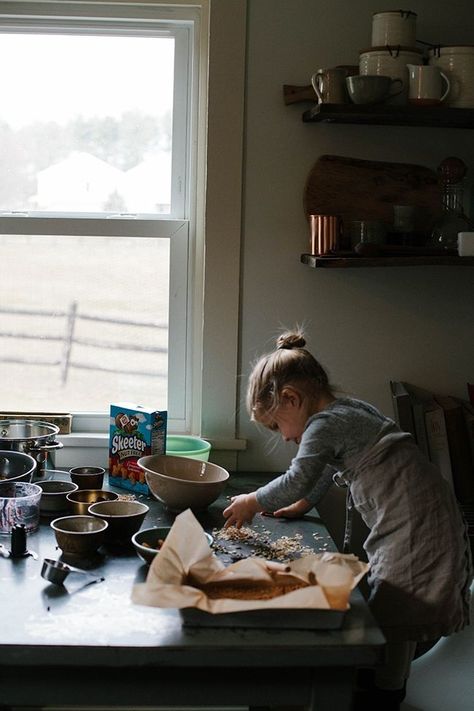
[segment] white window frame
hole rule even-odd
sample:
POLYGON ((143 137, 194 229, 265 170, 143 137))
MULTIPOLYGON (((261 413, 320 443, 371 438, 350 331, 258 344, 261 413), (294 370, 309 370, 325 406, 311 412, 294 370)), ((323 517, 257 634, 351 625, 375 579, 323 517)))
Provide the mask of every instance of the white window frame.
MULTIPOLYGON (((198 76, 194 82, 198 111, 194 123, 188 127, 193 133, 194 160, 188 168, 192 170, 197 193, 186 197, 189 206, 195 205, 193 220, 195 234, 186 235, 187 220, 169 223, 169 237, 180 258, 187 260, 193 279, 184 292, 177 291, 173 298, 186 299, 187 319, 185 331, 187 372, 192 382, 186 388, 187 420, 170 424, 170 431, 184 431, 208 437, 216 450, 227 450, 229 455, 224 464, 235 462, 234 451, 243 448, 244 443, 236 438, 236 421, 238 390, 238 334, 243 135, 244 131, 245 46, 246 32, 246 0, 199 0, 183 3, 174 1, 130 0, 119 5, 133 17, 139 7, 141 16, 152 16, 159 7, 161 18, 178 19, 182 6, 196 15, 195 64, 198 76)), ((54 5, 57 11, 89 14, 98 8, 110 10, 116 0, 69 2, 45 2, 26 0, 22 2, 0 2, 0 13, 16 13, 21 6, 25 12, 49 12, 54 5)), ((74 417, 75 434, 70 436, 73 448, 90 447, 104 451, 105 420, 74 417)), ((0 217, 0 230, 16 232, 9 222, 27 218, 0 217)), ((111 225, 109 230, 119 232, 117 224, 111 225)), ((165 220, 156 220, 161 227, 165 228, 165 220)), ((36 225, 33 234, 40 234, 36 225)))

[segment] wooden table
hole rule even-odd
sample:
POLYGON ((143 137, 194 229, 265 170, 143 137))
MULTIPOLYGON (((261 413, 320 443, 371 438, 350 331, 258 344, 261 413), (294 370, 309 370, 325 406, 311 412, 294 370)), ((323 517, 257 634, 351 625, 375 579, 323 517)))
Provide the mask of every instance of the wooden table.
MULTIPOLYGON (((15 706, 123 706, 135 709, 141 706, 247 706, 304 705, 311 709, 350 709, 354 671, 359 666, 373 666, 383 657, 384 639, 359 592, 355 590, 341 630, 216 629, 183 627, 177 610, 135 606, 130 599, 132 585, 145 579, 147 570, 133 550, 100 550, 96 557, 80 563, 106 581, 85 586, 79 576, 69 575, 65 587, 52 586, 40 576, 43 559, 61 556, 48 521, 43 519, 39 530, 28 537, 28 548, 38 553, 38 558, 0 558, 1 621, 0 626, 0 704, 6 709, 15 706)), ((335 548, 317 514, 296 522, 256 516, 253 526, 270 532, 273 537, 301 533, 305 542, 317 551, 335 548)), ((223 526, 222 510, 228 501, 224 496, 197 517, 207 531, 223 526)), ((139 495, 151 508, 142 527, 171 524, 174 516, 156 502, 139 495)), ((252 490, 269 476, 233 475, 224 495, 252 490)), ((0 543, 10 548, 10 537, 1 536, 0 543)))

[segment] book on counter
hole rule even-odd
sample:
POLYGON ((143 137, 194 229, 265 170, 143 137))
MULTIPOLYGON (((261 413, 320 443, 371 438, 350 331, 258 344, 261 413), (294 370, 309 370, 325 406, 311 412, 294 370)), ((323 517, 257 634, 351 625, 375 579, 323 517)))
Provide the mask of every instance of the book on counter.
POLYGON ((471 405, 474 405, 474 383, 467 383, 467 388, 469 400, 471 405))
POLYGON ((410 433, 416 439, 413 415, 411 404, 410 396, 404 383, 400 381, 390 381, 390 384, 394 414, 396 422, 402 431, 410 433))
MULTIPOLYGON (((409 403, 413 425, 412 433, 420 449, 424 447, 425 455, 436 465, 447 482, 454 488, 450 455, 443 409, 436 401, 432 393, 420 387, 409 384, 405 382, 391 381, 391 385, 397 385, 396 392, 407 394, 403 399, 403 403, 409 403), (415 427, 413 404, 417 413, 418 438, 415 427)), ((400 395, 396 400, 397 406, 401 403, 400 395)), ((392 386, 392 394, 394 390, 392 386)))
POLYGON ((430 453, 425 418, 425 410, 426 402, 430 400, 430 394, 423 391, 406 383, 404 383, 409 395, 413 416, 415 432, 415 437, 418 445, 428 459, 430 457, 430 453))
POLYGON ((445 420, 454 487, 457 499, 462 504, 474 502, 474 471, 472 454, 467 425, 462 404, 453 397, 436 395, 435 399, 442 408, 445 420))
POLYGON ((474 404, 451 396, 438 394, 406 382, 390 381, 393 403, 397 421, 403 430, 407 431, 407 426, 403 427, 400 422, 410 423, 410 419, 406 411, 406 402, 410 403, 415 438, 418 445, 424 453, 439 469, 446 480, 452 487, 459 503, 464 506, 474 504, 474 404))

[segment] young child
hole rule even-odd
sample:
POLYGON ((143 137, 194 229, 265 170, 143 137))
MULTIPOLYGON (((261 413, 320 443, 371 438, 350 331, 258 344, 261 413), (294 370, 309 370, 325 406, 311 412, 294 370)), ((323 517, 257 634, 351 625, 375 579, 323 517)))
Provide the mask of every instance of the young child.
MULTIPOLYGON (((386 660, 376 671, 368 702, 378 709, 397 709, 405 694, 406 681, 418 643, 435 642, 441 637, 463 629, 469 622, 469 590, 472 579, 472 564, 469 544, 463 519, 451 489, 439 472, 424 456, 410 434, 402 432, 393 421, 365 402, 347 397, 336 398, 323 366, 305 349, 305 339, 302 333, 287 333, 278 338, 276 350, 260 359, 251 373, 247 395, 247 406, 251 419, 280 434, 287 441, 293 441, 299 446, 297 454, 284 474, 252 493, 232 497, 232 502, 224 511, 227 526, 249 524, 257 512, 268 511, 277 516, 298 517, 317 504, 334 482, 348 487, 347 503, 349 514, 352 506, 358 511, 369 530, 364 546, 370 566, 368 581, 370 590, 369 605, 387 640, 386 660)), ((346 525, 345 551, 350 552, 350 526, 346 525)), ((363 708, 372 708, 365 699, 363 708)))

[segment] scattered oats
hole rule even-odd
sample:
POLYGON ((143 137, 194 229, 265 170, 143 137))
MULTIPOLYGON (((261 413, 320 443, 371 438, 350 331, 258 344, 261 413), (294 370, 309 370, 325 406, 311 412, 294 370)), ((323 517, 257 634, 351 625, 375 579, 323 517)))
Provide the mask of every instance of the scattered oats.
POLYGON ((255 530, 245 527, 238 529, 235 527, 230 527, 226 529, 217 529, 213 530, 213 535, 215 540, 213 546, 214 550, 230 554, 234 561, 248 556, 230 551, 224 547, 219 545, 218 540, 227 541, 235 543, 245 543, 253 548, 252 555, 263 558, 267 560, 274 560, 282 562, 287 562, 297 557, 304 555, 314 554, 315 551, 311 548, 304 546, 301 542, 304 537, 300 534, 296 534, 291 537, 287 536, 283 536, 273 541, 270 539, 268 530, 264 530, 263 535, 255 530))
POLYGON ((118 500, 123 501, 134 501, 136 498, 134 494, 119 494, 118 496, 118 500))

